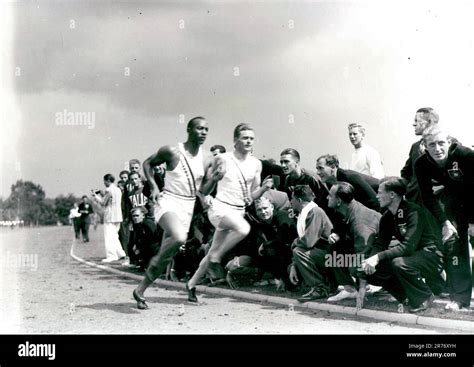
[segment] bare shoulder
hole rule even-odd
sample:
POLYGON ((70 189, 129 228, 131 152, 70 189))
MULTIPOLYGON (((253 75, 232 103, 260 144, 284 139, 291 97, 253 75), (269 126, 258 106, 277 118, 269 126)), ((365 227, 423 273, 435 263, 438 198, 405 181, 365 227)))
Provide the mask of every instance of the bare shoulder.
POLYGON ((203 153, 203 164, 205 168, 207 168, 211 166, 215 160, 215 158, 212 154, 205 152, 207 153, 203 153))
POLYGON ((180 155, 179 147, 176 145, 165 145, 160 148, 157 153, 157 156, 165 162, 169 161, 176 157, 180 155))

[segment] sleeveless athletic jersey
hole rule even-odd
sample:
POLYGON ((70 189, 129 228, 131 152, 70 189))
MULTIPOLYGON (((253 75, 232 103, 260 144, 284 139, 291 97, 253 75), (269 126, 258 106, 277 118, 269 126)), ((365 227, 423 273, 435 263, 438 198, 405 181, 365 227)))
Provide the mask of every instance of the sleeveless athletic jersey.
POLYGON ((186 197, 195 198, 196 194, 196 190, 198 190, 201 184, 204 174, 202 150, 200 147, 198 153, 194 158, 189 153, 185 151, 183 143, 179 143, 178 146, 180 153, 180 159, 174 170, 168 170, 166 171, 164 187, 163 189, 164 193, 168 193, 179 196, 186 197))
POLYGON ((216 199, 224 203, 241 207, 245 206, 245 197, 250 199, 251 191, 251 184, 258 173, 259 175, 258 169, 260 161, 256 158, 252 156, 248 156, 243 162, 238 160, 235 156, 233 152, 227 152, 218 156, 225 160, 226 173, 222 179, 217 183, 217 190, 216 199))

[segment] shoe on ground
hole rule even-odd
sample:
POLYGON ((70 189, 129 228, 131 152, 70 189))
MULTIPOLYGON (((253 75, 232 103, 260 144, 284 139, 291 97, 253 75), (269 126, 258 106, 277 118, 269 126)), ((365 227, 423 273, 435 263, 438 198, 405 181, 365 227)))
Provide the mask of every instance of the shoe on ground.
POLYGON ((390 295, 390 293, 386 290, 384 288, 380 288, 379 290, 374 292, 373 295, 373 296, 378 297, 386 297, 390 295))
POLYGON ((377 292, 381 290, 382 288, 383 287, 372 285, 366 284, 366 293, 372 295, 377 292))
POLYGON ((381 302, 388 302, 386 303, 398 302, 400 303, 394 296, 389 293, 388 294, 383 296, 377 297, 377 300, 381 302))
MULTIPOLYGON (((386 299, 387 302, 398 302, 396 298, 392 295, 389 294, 389 295, 386 299)), ((406 301, 408 302, 407 299, 406 301)))
POLYGON ((106 263, 110 263, 118 260, 120 259, 108 258, 104 258, 106 259, 102 259, 101 262, 106 263))
POLYGON ((137 308, 141 310, 143 310, 148 309, 148 305, 146 304, 146 300, 144 297, 140 297, 135 289, 133 292, 133 296, 137 303, 137 308))
POLYGON ((191 302, 197 303, 198 301, 196 294, 196 289, 195 287, 191 288, 190 289, 188 283, 186 283, 186 289, 188 293, 188 301, 191 302))
POLYGON ((450 311, 457 312, 461 311, 463 307, 462 306, 459 302, 455 301, 452 301, 446 305, 445 308, 446 311, 450 311))
POLYGON ((337 295, 330 297, 326 300, 329 302, 337 302, 341 301, 345 299, 356 299, 358 294, 358 292, 357 291, 351 292, 349 292, 344 289, 345 290, 340 291, 337 295))
POLYGON ((428 309, 432 304, 434 300, 434 296, 432 295, 430 295, 430 297, 419 305, 415 307, 412 307, 410 310, 411 313, 416 313, 424 311, 428 309))
POLYGON ((297 301, 302 303, 305 302, 318 299, 326 298, 328 294, 327 292, 321 289, 315 288, 311 288, 310 291, 305 294, 299 298, 298 297, 297 301))

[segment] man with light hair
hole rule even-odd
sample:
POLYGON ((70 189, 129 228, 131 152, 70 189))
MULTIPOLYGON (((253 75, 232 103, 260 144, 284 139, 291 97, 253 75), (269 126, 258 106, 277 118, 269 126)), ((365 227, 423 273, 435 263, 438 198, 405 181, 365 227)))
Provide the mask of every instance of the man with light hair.
POLYGON ((143 206, 137 206, 130 210, 133 224, 133 231, 131 232, 130 245, 130 250, 134 255, 141 270, 145 271, 151 258, 158 253, 161 239, 160 236, 161 233, 153 219, 146 217, 148 210, 143 206))
POLYGON ((355 171, 361 173, 380 179, 384 177, 384 168, 379 154, 375 149, 364 142, 365 136, 365 129, 362 124, 352 123, 348 125, 350 143, 351 142, 356 150, 352 153, 350 169, 355 171))
POLYGON ((446 258, 447 290, 450 294, 451 302, 446 306, 446 310, 457 311, 470 306, 472 290, 472 280, 469 261, 469 235, 474 237, 474 151, 451 140, 447 133, 436 124, 423 130, 423 142, 426 147, 426 152, 415 162, 415 172, 420 190, 423 203, 433 214, 438 221, 442 229, 442 236, 446 258), (444 186, 444 198, 441 204, 440 198, 434 195, 432 187, 433 180, 444 186))
MULTIPOLYGON (((272 201, 263 195, 254 202, 255 210, 255 215, 252 213, 247 213, 246 217, 251 225, 251 231, 248 237, 244 240, 247 250, 255 259, 256 267, 260 269, 262 273, 266 272, 272 275, 272 277, 278 280, 279 289, 289 289, 293 286, 289 282, 287 269, 291 262, 292 254, 290 245, 296 236, 296 221, 294 217, 289 215, 289 211, 286 208, 282 209, 276 209, 272 201)), ((232 276, 234 272, 230 271, 228 275, 232 276)))
MULTIPOLYGON (((407 184, 405 179, 398 177, 385 177, 380 184, 377 196, 381 208, 385 210, 380 221, 378 236, 372 246, 367 247, 365 252, 368 257, 362 264, 362 269, 365 274, 367 282, 371 284, 380 285, 389 292, 402 304, 407 298, 411 307, 410 312, 415 313, 424 311, 430 307, 434 299, 433 293, 440 294, 444 285, 444 280, 441 276, 442 268, 442 255, 440 251, 440 240, 434 220, 431 215, 426 209, 404 199, 407 184)), ((360 281, 360 292, 365 293, 365 283, 360 281)))
MULTIPOLYGON (((198 301, 195 292, 197 283, 208 269, 211 274, 211 278, 225 280, 226 275, 221 262, 224 256, 250 233, 250 225, 244 218, 246 207, 272 187, 272 178, 265 179, 260 187, 262 165, 260 161, 252 155, 255 136, 254 129, 249 125, 244 123, 236 126, 234 130, 234 151, 221 154, 216 156, 222 163, 225 170, 222 175, 216 176, 211 181, 217 185, 217 193, 210 206, 208 213, 209 220, 215 228, 212 243, 209 252, 202 260, 198 269, 187 284, 188 300, 193 303, 198 301)), ((212 165, 208 170, 213 170, 212 165)))
MULTIPOLYGON (((413 143, 410 149, 409 156, 404 166, 401 171, 401 176, 407 180, 408 184, 406 198, 407 200, 412 201, 420 205, 422 204, 421 196, 419 191, 418 182, 415 173, 415 161, 424 153, 424 149, 423 139, 421 138, 417 142, 413 143)), ((420 137, 423 135, 423 131, 430 126, 437 124, 439 120, 439 116, 433 108, 429 107, 425 107, 417 110, 415 116, 413 124, 415 135, 420 137)))

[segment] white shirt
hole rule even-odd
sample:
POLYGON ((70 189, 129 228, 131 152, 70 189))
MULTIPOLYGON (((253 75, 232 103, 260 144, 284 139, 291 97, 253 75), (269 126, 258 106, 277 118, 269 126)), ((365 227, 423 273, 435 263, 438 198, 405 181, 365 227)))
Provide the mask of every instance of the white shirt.
POLYGON ((178 146, 180 153, 180 160, 174 170, 167 170, 165 175, 164 190, 173 193, 173 194, 188 197, 196 197, 196 192, 199 188, 203 179, 204 174, 203 155, 201 146, 196 156, 193 156, 186 151, 183 143, 179 143, 178 146))
POLYGON ((217 189, 216 199, 225 203, 237 206, 245 206, 245 199, 251 200, 251 188, 254 178, 261 173, 261 162, 256 158, 250 155, 243 161, 237 159, 233 152, 227 152, 220 155, 219 157, 225 161, 226 172, 223 178, 218 182, 217 189))
POLYGON ((81 217, 81 213, 79 213, 79 208, 73 207, 70 211, 69 218, 72 219, 81 217))
POLYGON ((384 170, 381 159, 379 153, 375 149, 368 145, 364 144, 364 145, 356 149, 352 154, 350 169, 376 178, 380 179, 384 177, 384 170))
POLYGON ((121 208, 121 204, 122 192, 115 184, 111 183, 109 187, 106 188, 106 192, 104 197, 100 197, 99 195, 95 195, 95 199, 104 207, 104 223, 118 223, 123 221, 122 213, 121 208))

